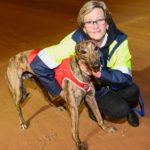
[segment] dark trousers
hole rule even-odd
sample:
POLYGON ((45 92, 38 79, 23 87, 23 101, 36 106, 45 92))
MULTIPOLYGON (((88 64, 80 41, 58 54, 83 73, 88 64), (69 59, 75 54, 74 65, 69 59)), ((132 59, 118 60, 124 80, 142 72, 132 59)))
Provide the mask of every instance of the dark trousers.
POLYGON ((137 85, 133 84, 133 85, 129 87, 115 92, 115 91, 108 90, 108 92, 104 95, 102 97, 99 93, 99 91, 96 92, 96 98, 98 106, 101 112, 104 116, 106 116, 111 119, 120 119, 126 117, 127 117, 132 110, 132 108, 136 107, 138 103, 139 99, 139 95, 140 95, 139 89, 137 85))

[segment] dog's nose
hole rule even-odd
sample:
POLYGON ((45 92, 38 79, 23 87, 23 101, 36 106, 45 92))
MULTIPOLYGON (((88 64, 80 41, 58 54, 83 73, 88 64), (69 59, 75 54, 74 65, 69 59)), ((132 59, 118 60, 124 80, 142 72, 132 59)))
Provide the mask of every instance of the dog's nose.
POLYGON ((100 63, 95 62, 94 64, 93 62, 93 68, 95 69, 99 69, 100 67, 100 63))

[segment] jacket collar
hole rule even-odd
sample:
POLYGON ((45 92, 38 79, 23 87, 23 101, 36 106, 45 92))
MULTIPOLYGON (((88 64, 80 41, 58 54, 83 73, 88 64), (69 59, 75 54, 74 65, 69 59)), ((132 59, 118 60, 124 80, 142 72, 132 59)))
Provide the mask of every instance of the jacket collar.
POLYGON ((72 39, 77 43, 78 43, 85 40, 89 40, 90 38, 83 30, 82 28, 78 28, 74 33, 72 36, 72 39))

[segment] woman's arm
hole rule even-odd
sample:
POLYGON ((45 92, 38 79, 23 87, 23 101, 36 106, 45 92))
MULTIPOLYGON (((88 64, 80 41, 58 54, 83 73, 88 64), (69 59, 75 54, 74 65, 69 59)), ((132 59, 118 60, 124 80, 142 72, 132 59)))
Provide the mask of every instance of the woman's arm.
POLYGON ((124 88, 132 84, 131 66, 131 55, 129 51, 128 45, 128 41, 126 40, 124 41, 123 41, 119 47, 118 47, 110 60, 110 62, 108 62, 108 67, 102 68, 102 72, 101 79, 104 84, 108 85, 113 88, 117 89, 122 88, 124 88))
POLYGON ((72 34, 75 32, 73 32, 68 35, 62 40, 61 40, 59 44, 48 47, 43 49, 38 55, 43 62, 51 69, 52 69, 56 68, 60 63, 61 65, 62 60, 69 57, 75 53, 75 47, 76 43, 72 38, 72 34))

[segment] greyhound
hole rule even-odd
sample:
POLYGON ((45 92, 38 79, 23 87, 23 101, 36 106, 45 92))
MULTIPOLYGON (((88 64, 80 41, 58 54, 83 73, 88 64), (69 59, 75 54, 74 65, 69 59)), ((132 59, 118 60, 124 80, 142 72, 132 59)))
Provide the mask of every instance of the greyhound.
MULTIPOLYGON (((94 114, 97 120, 98 125, 105 131, 110 132, 114 132, 117 130, 113 127, 108 125, 109 124, 104 123, 98 107, 95 98, 95 91, 94 86, 92 82, 92 76, 96 77, 100 74, 101 68, 99 52, 99 48, 94 40, 88 40, 77 44, 75 51, 75 55, 68 58, 64 60, 60 66, 55 69, 55 75, 56 79, 60 77, 63 74, 62 84, 63 94, 64 99, 68 107, 70 113, 72 129, 72 135, 75 142, 77 146, 78 150, 87 150, 87 145, 82 142, 79 137, 79 108, 83 100, 85 100, 94 114), (69 66, 67 69, 71 72, 74 79, 70 79, 64 75, 64 72, 67 72, 63 69, 69 66), (63 73, 61 71, 64 71, 63 73)), ((27 129, 27 124, 23 117, 21 107, 21 103, 26 99, 27 95, 26 87, 23 82, 25 79, 29 79, 33 78, 37 80, 36 76, 32 70, 29 63, 29 57, 33 50, 28 50, 30 51, 25 51, 18 54, 11 58, 10 59, 7 68, 6 73, 6 77, 9 88, 15 100, 16 106, 21 124, 22 129, 27 129)))

